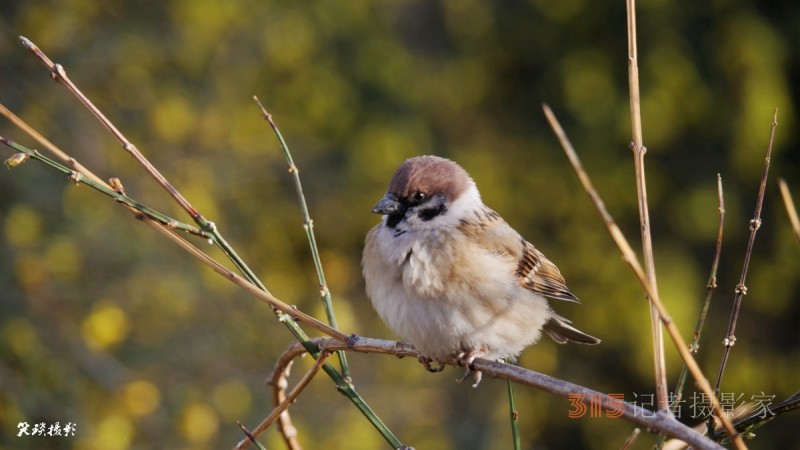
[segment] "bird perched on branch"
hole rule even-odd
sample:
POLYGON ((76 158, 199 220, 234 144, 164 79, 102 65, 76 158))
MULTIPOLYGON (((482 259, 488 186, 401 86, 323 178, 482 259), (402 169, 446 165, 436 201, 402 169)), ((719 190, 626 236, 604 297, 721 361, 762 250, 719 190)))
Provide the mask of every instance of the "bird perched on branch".
POLYGON ((578 303, 577 297, 571 293, 557 267, 502 219, 499 214, 483 204, 476 184, 465 170, 453 161, 435 156, 419 156, 404 161, 393 175, 385 195, 371 211, 383 215, 381 222, 368 233, 362 259, 362 266, 367 292, 376 311, 393 332, 416 347, 427 368, 431 370, 430 362, 457 358, 467 369, 462 381, 474 373, 476 387, 480 381, 480 373, 471 367, 475 357, 512 360, 526 347, 536 342, 543 331, 558 343, 598 344, 600 340, 571 326, 569 321, 551 310, 547 298, 578 303))

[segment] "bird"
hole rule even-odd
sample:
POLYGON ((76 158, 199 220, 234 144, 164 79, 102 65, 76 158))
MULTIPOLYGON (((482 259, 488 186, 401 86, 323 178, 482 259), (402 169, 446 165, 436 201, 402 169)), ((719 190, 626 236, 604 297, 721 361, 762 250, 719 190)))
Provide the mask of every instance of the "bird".
POLYGON ((452 160, 425 154, 405 160, 394 172, 385 194, 371 211, 383 217, 367 234, 362 257, 362 271, 368 297, 379 316, 393 333, 416 348, 420 360, 429 371, 443 371, 444 362, 454 358, 467 369, 461 381, 473 374, 477 388, 482 374, 471 366, 476 358, 514 362, 523 349, 538 341, 543 332, 560 344, 569 342, 591 345, 601 343, 600 339, 579 330, 550 307, 548 299, 579 303, 578 299, 566 286, 564 278, 555 264, 516 231, 496 212, 484 204, 476 184, 466 170, 452 160), (440 364, 437 369, 429 364, 434 361, 440 364))

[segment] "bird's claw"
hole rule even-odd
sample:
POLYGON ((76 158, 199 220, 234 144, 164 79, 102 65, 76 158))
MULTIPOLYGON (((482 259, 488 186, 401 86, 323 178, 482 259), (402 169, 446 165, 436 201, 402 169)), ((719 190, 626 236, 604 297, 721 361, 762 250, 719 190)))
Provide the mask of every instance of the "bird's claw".
POLYGON ((475 359, 484 355, 484 352, 480 351, 471 351, 467 353, 462 353, 458 355, 458 363, 466 368, 464 375, 455 381, 461 383, 473 375, 475 382, 471 387, 476 388, 479 386, 482 379, 482 372, 474 369, 473 364, 475 359))

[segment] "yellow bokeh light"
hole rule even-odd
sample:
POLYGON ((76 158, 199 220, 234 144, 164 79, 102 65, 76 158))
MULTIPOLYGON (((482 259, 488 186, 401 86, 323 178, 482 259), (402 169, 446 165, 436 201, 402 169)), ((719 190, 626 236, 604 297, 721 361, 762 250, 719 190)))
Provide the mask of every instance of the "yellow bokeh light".
POLYGON ((161 394, 157 386, 150 382, 145 380, 136 380, 126 384, 122 391, 125 404, 130 412, 135 415, 140 416, 151 414, 160 406, 161 400, 161 394))
POLYGON ((101 419, 95 427, 94 431, 93 442, 89 448, 94 448, 108 450, 123 450, 129 448, 134 434, 134 427, 129 418, 117 413, 112 413, 101 419))
POLYGON ((94 350, 106 349, 119 343, 127 337, 129 330, 129 322, 126 313, 119 307, 109 302, 103 302, 95 307, 87 318, 83 321, 82 328, 82 333, 87 345, 94 350))
POLYGON ((184 411, 181 418, 180 427, 183 436, 189 441, 194 444, 203 444, 209 442, 217 433, 219 426, 219 418, 213 408, 203 403, 195 403, 188 406, 184 411))

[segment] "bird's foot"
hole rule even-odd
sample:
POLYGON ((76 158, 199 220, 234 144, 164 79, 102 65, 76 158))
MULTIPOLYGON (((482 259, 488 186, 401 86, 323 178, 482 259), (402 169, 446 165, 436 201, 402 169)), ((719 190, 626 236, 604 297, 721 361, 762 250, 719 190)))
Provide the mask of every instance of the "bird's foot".
POLYGON ((473 363, 476 358, 485 356, 485 352, 478 350, 472 350, 474 351, 460 353, 457 357, 459 365, 466 367, 465 373, 461 378, 456 380, 459 383, 464 381, 473 375, 475 381, 472 385, 473 389, 479 386, 482 379, 482 372, 474 369, 473 363))
POLYGON ((419 355, 418 360, 424 367, 428 371, 432 373, 437 373, 443 371, 445 367, 445 365, 437 361, 437 364, 439 364, 439 367, 434 367, 430 364, 435 360, 425 356, 419 355))

